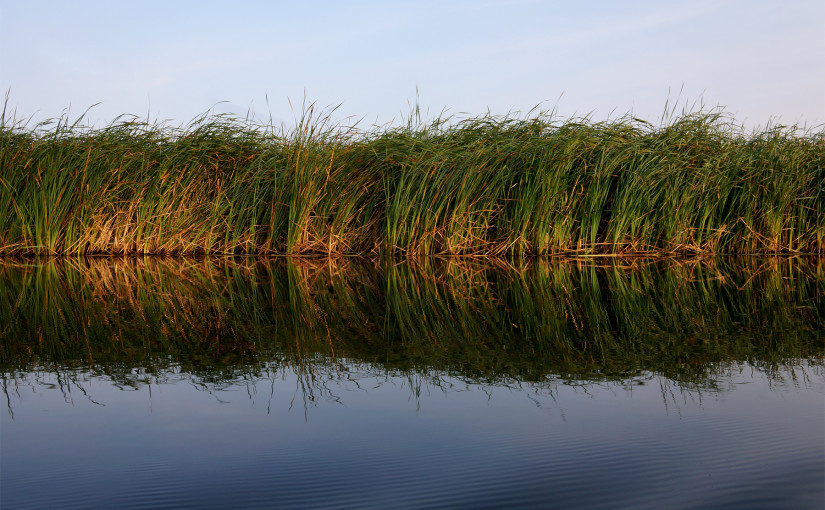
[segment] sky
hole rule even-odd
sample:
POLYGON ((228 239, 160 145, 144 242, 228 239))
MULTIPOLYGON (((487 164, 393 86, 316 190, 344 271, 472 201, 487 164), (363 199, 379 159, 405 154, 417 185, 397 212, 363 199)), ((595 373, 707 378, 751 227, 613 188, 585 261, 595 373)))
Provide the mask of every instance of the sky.
POLYGON ((562 117, 590 115, 595 121, 629 114, 658 124, 668 104, 680 110, 721 109, 749 129, 773 123, 815 126, 825 122, 825 1, 582 1, 299 1, 76 1, 0 0, 0 86, 16 119, 38 121, 67 114, 72 121, 89 108, 85 121, 102 126, 124 113, 181 125, 206 112, 231 113, 281 125, 293 123, 305 99, 322 109, 338 107, 331 115, 339 122, 367 126, 402 122, 416 103, 430 119, 441 112, 456 116, 501 115, 554 110, 562 117))

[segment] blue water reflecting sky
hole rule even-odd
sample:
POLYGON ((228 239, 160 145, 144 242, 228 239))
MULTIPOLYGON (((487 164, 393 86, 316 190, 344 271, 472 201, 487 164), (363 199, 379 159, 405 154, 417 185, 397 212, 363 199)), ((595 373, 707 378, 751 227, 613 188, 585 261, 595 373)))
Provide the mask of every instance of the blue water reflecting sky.
POLYGON ((822 501, 825 470, 825 381, 821 367, 799 367, 771 377, 744 364, 718 378, 717 390, 689 388, 658 376, 641 376, 633 381, 583 384, 561 381, 546 385, 484 386, 434 374, 390 375, 353 365, 306 382, 306 375, 272 365, 271 377, 218 385, 201 384, 182 373, 133 388, 113 385, 107 377, 79 374, 61 390, 55 373, 19 373, 7 383, 10 405, 2 421, 2 504, 8 508, 69 506, 164 507, 316 507, 332 506, 379 507, 533 506, 646 507, 665 504, 674 508, 702 506, 815 508, 822 501))

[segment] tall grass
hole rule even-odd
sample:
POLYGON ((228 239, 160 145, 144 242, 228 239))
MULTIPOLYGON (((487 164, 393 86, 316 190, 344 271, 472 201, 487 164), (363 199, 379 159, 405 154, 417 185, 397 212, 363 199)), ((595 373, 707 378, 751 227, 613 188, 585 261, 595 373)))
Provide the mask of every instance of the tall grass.
POLYGON ((544 255, 824 252, 825 246, 825 131, 800 133, 796 127, 770 127, 749 134, 720 112, 687 113, 656 126, 631 117, 604 122, 539 115, 529 118, 486 116, 461 120, 443 119, 358 131, 332 123, 329 115, 309 106, 293 130, 280 130, 227 116, 203 116, 180 128, 125 117, 97 130, 63 119, 29 128, 4 112, 0 132, 0 255, 67 254, 270 254, 495 255, 513 257, 544 255))

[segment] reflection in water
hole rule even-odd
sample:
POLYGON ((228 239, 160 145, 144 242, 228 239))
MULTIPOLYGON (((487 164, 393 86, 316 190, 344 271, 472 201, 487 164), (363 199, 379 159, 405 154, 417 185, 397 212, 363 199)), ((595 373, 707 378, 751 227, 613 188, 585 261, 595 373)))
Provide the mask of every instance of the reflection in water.
POLYGON ((778 379, 794 365, 821 366, 825 350, 822 259, 759 259, 676 261, 619 260, 600 266, 590 261, 542 261, 513 265, 430 259, 420 262, 379 266, 363 260, 284 261, 230 260, 51 260, 40 263, 7 262, 0 266, 0 361, 5 385, 22 373, 55 372, 70 377, 75 370, 108 376, 114 384, 134 386, 175 377, 189 377, 198 384, 219 385, 269 376, 286 366, 303 375, 309 399, 322 381, 353 372, 386 373, 436 381, 444 375, 482 384, 551 384, 575 381, 581 383, 660 375, 685 388, 715 389, 716 376, 745 363, 778 379))
POLYGON ((12 508, 399 507, 723 508, 818 508, 825 495, 823 445, 825 374, 825 274, 821 259, 645 260, 503 262, 431 259, 400 264, 348 259, 316 261, 149 259, 8 261, 0 262, 0 370, 7 411, 1 414, 0 506, 12 508))

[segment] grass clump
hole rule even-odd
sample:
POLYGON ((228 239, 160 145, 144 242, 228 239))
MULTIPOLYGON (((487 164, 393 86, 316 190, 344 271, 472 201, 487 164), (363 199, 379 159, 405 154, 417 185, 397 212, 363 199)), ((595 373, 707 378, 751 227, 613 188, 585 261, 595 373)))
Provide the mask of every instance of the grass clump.
POLYGON ((180 129, 124 117, 99 130, 61 120, 29 129, 4 114, 0 129, 0 255, 85 254, 288 254, 485 255, 508 256, 623 254, 824 252, 825 232, 825 131, 800 133, 795 127, 769 127, 748 135, 722 114, 709 112, 687 113, 658 127, 630 117, 604 122, 539 115, 532 118, 486 116, 461 120, 442 119, 363 131, 341 127, 309 106, 293 130, 280 130, 227 116, 203 116, 180 129))

